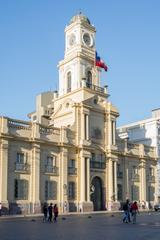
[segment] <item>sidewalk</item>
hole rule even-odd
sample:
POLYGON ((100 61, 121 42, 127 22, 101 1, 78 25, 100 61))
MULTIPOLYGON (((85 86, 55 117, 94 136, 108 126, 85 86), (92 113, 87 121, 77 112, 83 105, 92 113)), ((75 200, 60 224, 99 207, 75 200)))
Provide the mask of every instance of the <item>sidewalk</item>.
MULTIPOLYGON (((65 217, 70 216, 77 216, 75 215, 79 216, 88 215, 105 214, 109 215, 118 214, 119 214, 123 212, 124 211, 97 211, 95 212, 73 212, 63 213, 59 213, 59 216, 65 217)), ((43 213, 39 213, 41 214, 32 214, 22 215, 24 214, 16 215, 4 215, 0 216, 0 220, 11 219, 22 218, 20 219, 29 218, 34 218, 43 217, 43 213)))
MULTIPOLYGON (((95 211, 91 212, 75 212, 61 213, 58 215, 62 217, 73 216, 93 215, 104 214, 112 216, 119 214, 121 214, 124 212, 122 211, 95 211)), ((16 215, 4 215, 0 216, 0 221, 3 220, 11 219, 15 219, 19 218, 17 219, 38 218, 43 217, 43 214, 41 213, 39 214, 34 214, 22 215, 24 214, 16 215)), ((153 212, 153 209, 152 211, 147 209, 148 210, 140 210, 141 213, 148 212, 153 212)))

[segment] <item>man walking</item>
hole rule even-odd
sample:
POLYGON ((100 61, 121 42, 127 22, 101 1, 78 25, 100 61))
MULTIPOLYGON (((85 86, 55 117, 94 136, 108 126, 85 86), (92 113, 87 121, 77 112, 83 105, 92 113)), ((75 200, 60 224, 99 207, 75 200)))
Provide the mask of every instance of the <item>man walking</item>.
POLYGON ((127 198, 126 202, 123 207, 124 213, 123 221, 124 223, 128 223, 130 219, 129 216, 130 212, 129 214, 130 209, 129 205, 129 201, 127 198))
POLYGON ((48 212, 49 216, 48 221, 51 222, 52 222, 52 218, 53 214, 52 215, 53 209, 53 205, 52 207, 53 204, 51 202, 48 208, 48 212))

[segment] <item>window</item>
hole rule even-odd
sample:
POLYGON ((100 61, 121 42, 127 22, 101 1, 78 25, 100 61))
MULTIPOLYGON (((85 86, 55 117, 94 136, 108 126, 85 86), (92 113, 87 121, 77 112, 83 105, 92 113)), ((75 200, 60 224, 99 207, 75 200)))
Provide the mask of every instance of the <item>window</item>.
POLYGON ((119 184, 117 186, 117 197, 118 201, 122 201, 123 192, 122 191, 122 186, 123 185, 119 184))
POLYGON ((17 153, 16 163, 23 164, 24 164, 24 153, 17 153))
POLYGON ((92 155, 91 160, 92 161, 96 161, 96 157, 95 153, 90 154, 92 155))
POLYGON ((68 163, 68 167, 71 168, 75 168, 75 160, 74 159, 70 159, 68 163))
POLYGON ((68 162, 68 174, 71 175, 76 175, 77 173, 77 169, 75 167, 75 160, 74 159, 70 159, 68 162))
POLYGON ((133 166, 132 169, 132 177, 136 177, 134 176, 138 175, 138 168, 135 166, 133 166))
POLYGON ((148 186, 148 192, 147 197, 148 199, 147 200, 148 202, 153 201, 154 201, 154 198, 155 188, 151 186, 148 186))
POLYGON ((117 167, 117 176, 118 178, 122 178, 123 177, 123 173, 121 169, 121 166, 118 162, 117 167))
POLYGON ((56 200, 57 198, 57 182, 55 181, 46 181, 45 184, 45 199, 50 200, 56 200))
POLYGON ((117 167, 117 172, 121 172, 120 164, 118 162, 117 167))
POLYGON ((139 187, 134 185, 132 185, 131 188, 131 201, 136 201, 134 200, 138 201, 139 199, 139 187))
POLYGON ((68 197, 70 200, 74 200, 76 195, 75 190, 76 190, 75 187, 75 185, 76 187, 75 182, 69 182, 68 193, 68 197))
POLYGON ((28 181, 26 180, 15 179, 14 190, 14 196, 16 200, 27 200, 28 198, 28 181))
POLYGON ((70 92, 71 92, 71 74, 70 70, 67 74, 67 93, 70 92))
POLYGON ((149 176, 154 176, 154 168, 150 167, 149 170, 149 176))
POLYGON ((91 71, 88 71, 87 74, 87 87, 90 87, 92 84, 92 75, 91 71))
POLYGON ((47 159, 46 165, 49 166, 56 166, 56 156, 48 156, 47 159))

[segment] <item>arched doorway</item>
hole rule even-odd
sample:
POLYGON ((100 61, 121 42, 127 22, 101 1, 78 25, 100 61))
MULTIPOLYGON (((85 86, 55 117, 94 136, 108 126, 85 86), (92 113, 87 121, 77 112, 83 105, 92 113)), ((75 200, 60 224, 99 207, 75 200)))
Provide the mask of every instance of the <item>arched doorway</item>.
POLYGON ((97 211, 104 210, 103 197, 102 181, 99 177, 95 176, 97 177, 94 177, 91 183, 91 200, 93 203, 94 211, 97 211))

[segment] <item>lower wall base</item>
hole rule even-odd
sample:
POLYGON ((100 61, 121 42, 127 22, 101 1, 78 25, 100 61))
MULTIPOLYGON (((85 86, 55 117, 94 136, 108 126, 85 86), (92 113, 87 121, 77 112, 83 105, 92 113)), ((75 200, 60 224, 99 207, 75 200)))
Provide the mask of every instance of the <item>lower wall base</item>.
POLYGON ((79 206, 78 211, 81 212, 92 212, 93 210, 93 203, 91 202, 82 202, 78 204, 80 205, 79 206))
POLYGON ((109 211, 118 211, 120 208, 120 202, 118 201, 113 202, 115 201, 110 201, 106 203, 106 209, 109 211))
POLYGON ((25 214, 23 215, 30 214, 34 214, 41 213, 41 205, 38 201, 38 203, 9 203, 9 209, 8 207, 9 214, 25 214))
MULTIPOLYGON (((35 203, 12 203, 2 202, 2 213, 3 215, 14 214, 21 214, 25 215, 30 214, 37 214, 42 213, 42 206, 43 204, 39 202, 35 203)), ((60 213, 75 212, 92 212, 93 210, 93 203, 91 202, 78 202, 80 203, 74 202, 69 202, 67 203, 67 207, 65 210, 60 208, 59 204, 58 203, 59 211, 60 213)), ((106 210, 109 211, 118 211, 123 204, 117 201, 109 201, 111 202, 106 202, 106 210)), ((144 203, 139 203, 139 209, 149 209, 154 207, 154 202, 149 202, 151 203, 145 202, 145 206, 144 203)))

